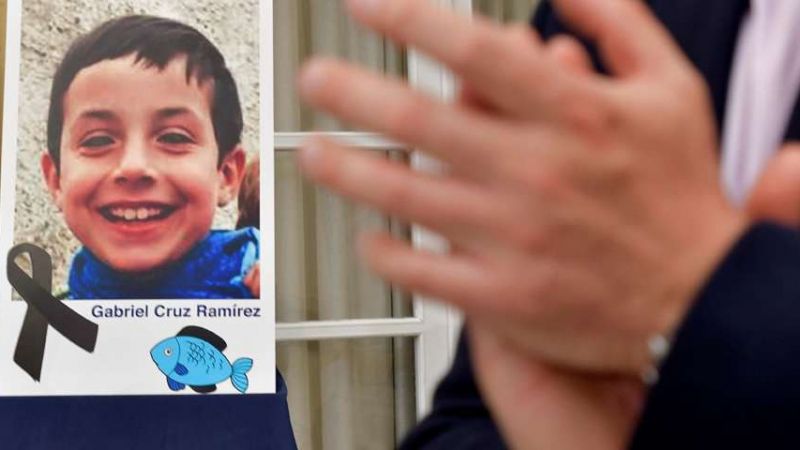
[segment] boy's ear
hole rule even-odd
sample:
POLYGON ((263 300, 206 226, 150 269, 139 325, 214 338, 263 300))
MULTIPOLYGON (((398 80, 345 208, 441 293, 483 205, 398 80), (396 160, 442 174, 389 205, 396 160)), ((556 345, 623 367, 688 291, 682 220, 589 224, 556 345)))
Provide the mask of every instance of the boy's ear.
POLYGON ((225 206, 230 202, 237 198, 238 192, 245 173, 246 160, 246 156, 245 152, 241 146, 237 146, 227 155, 221 163, 218 170, 219 181, 218 192, 218 206, 225 206))
POLYGON ((45 182, 53 200, 58 209, 62 211, 62 199, 60 183, 60 175, 58 165, 52 158, 48 151, 44 151, 40 163, 43 176, 45 182))

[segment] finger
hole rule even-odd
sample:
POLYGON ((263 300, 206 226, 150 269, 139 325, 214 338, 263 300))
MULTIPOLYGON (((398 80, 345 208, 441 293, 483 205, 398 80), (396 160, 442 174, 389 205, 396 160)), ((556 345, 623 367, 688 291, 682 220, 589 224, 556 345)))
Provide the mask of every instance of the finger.
MULTIPOLYGON (((590 57, 581 43, 573 37, 566 35, 558 35, 547 41, 545 48, 546 55, 560 66, 578 75, 590 75, 594 73, 594 67, 590 57)), ((479 91, 464 82, 459 89, 458 101, 460 105, 486 113, 503 114, 494 107, 489 102, 481 97, 479 91)), ((527 39, 533 39, 538 42, 538 37, 534 36, 527 39)))
POLYGON ((657 75, 663 74, 666 68, 678 61, 685 61, 682 53, 666 29, 649 10, 645 3, 637 0, 554 0, 555 7, 566 22, 575 27, 598 45, 604 60, 611 72, 622 77, 644 74, 657 75))
POLYGON ((795 228, 800 228, 800 144, 793 144, 783 148, 768 165, 747 204, 747 210, 751 217, 758 220, 771 220, 795 228))
POLYGON ((483 100, 477 92, 467 84, 462 84, 459 88, 457 99, 457 103, 468 108, 485 113, 497 113, 496 109, 489 103, 483 100))
POLYGON ((588 75, 593 73, 593 65, 590 57, 586 50, 580 42, 571 36, 565 35, 557 35, 550 39, 546 45, 546 54, 561 66, 566 68, 577 74, 588 75))
POLYGON ((595 92, 589 85, 575 85, 545 58, 535 33, 525 24, 509 28, 494 24, 479 17, 469 18, 425 0, 349 0, 350 9, 357 20, 400 43, 418 48, 449 67, 467 83, 474 87, 483 99, 498 108, 511 114, 549 118, 557 117, 565 95, 570 94, 585 100, 595 92))
MULTIPOLYGON (((498 114, 502 114, 502 111, 497 110, 490 100, 483 98, 479 89, 477 89, 462 81, 459 90, 457 98, 458 103, 466 107, 474 109, 485 113, 498 114)), ((536 45, 540 45, 541 41, 538 35, 528 26, 510 27, 505 31, 512 39, 525 43, 536 45)))
POLYGON ((481 240, 480 236, 494 227, 497 202, 491 199, 482 191, 450 178, 414 171, 404 164, 345 148, 325 138, 316 137, 306 142, 300 152, 301 169, 313 180, 344 196, 382 211, 389 215, 430 228, 455 241, 471 242, 473 246, 481 240))
POLYGON ((359 253, 375 273, 396 286, 430 297, 445 300, 452 304, 465 310, 486 309, 480 305, 493 295, 487 288, 488 284, 484 280, 486 274, 475 260, 454 255, 438 254, 412 248, 408 242, 398 240, 386 233, 375 233, 360 236, 358 244, 359 253))
POLYGON ((307 64, 300 77, 301 94, 311 104, 356 125, 382 133, 409 144, 443 160, 462 172, 479 177, 490 176, 493 163, 503 151, 503 147, 498 145, 498 140, 514 136, 508 126, 455 105, 441 103, 413 90, 404 84, 337 61, 318 59, 307 64))

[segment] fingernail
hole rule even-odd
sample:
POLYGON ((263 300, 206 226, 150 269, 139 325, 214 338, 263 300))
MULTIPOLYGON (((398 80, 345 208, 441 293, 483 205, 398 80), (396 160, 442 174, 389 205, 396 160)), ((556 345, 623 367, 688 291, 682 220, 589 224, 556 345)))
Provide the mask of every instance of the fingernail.
POLYGON ((380 8, 384 2, 384 0, 348 0, 349 6, 352 11, 360 15, 372 16, 378 13, 380 8))

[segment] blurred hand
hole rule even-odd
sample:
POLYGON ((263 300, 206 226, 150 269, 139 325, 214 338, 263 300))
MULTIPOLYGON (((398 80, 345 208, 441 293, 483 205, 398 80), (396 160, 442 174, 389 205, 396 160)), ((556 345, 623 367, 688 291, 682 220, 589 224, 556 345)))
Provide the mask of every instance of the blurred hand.
POLYGON ((365 237, 360 247, 371 268, 394 284, 454 303, 532 359, 587 372, 637 375, 650 361, 645 345, 650 335, 673 332, 701 284, 745 226, 746 218, 727 204, 718 187, 714 150, 717 144, 706 87, 668 35, 640 3, 629 0, 562 0, 554 2, 567 22, 597 42, 612 77, 568 70, 551 58, 534 33, 525 26, 503 28, 479 19, 468 20, 422 0, 349 1, 351 10, 358 20, 402 44, 419 48, 442 61, 461 77, 468 102, 442 104, 402 84, 337 61, 316 59, 307 65, 300 79, 301 93, 309 103, 357 125, 381 132, 442 159, 450 170, 443 176, 426 175, 384 159, 366 157, 329 140, 314 138, 301 152, 301 165, 310 178, 348 197, 439 232, 461 251, 447 255, 425 253, 384 234, 365 237))
MULTIPOLYGON (((551 449, 624 449, 632 435, 644 402, 645 388, 637 379, 620 377, 599 377, 562 370, 548 365, 517 350, 476 321, 469 328, 473 362, 482 392, 510 448, 551 449)), ((747 210, 753 220, 767 220, 800 229, 800 145, 790 144, 783 148, 769 164, 748 203, 747 210)), ((571 44, 560 45, 553 41, 547 49, 559 59, 568 63, 582 60, 580 48, 571 44)))
POLYGON ((515 449, 554 450, 583 449, 610 450, 625 448, 630 440, 644 402, 645 391, 639 380, 616 376, 598 376, 574 373, 548 365, 519 352, 488 328, 475 323, 469 323, 469 332, 473 361, 481 391, 508 446, 515 449))
MULTIPOLYGON (((482 327, 479 320, 473 319, 468 326, 472 361, 481 392, 509 446, 518 449, 584 449, 611 450, 625 448, 633 432, 644 403, 646 391, 639 378, 631 377, 587 375, 557 368, 527 355, 499 337, 488 327, 482 327)), ((557 36, 547 41, 543 50, 551 60, 577 75, 591 75, 593 69, 588 55, 582 45, 569 36, 557 36)), ((463 91, 460 100, 462 104, 485 109, 468 91, 463 91)))
POLYGON ((439 157, 449 165, 449 173, 441 178, 417 174, 382 160, 363 158, 331 142, 317 139, 304 151, 302 163, 310 177, 347 196, 428 227, 446 236, 457 250, 446 256, 420 253, 383 235, 366 238, 362 249, 373 268, 393 282, 448 300, 467 311, 478 382, 507 441, 514 448, 624 448, 636 423, 645 393, 636 375, 647 361, 643 346, 648 335, 674 329, 700 283, 744 226, 746 220, 726 204, 718 190, 713 150, 716 144, 705 87, 658 25, 634 2, 562 0, 556 4, 573 25, 598 41, 613 79, 594 76, 580 46, 569 38, 558 38, 545 45, 527 27, 499 28, 478 20, 472 24, 416 1, 385 1, 370 12, 351 2, 357 18, 390 36, 439 57, 463 78, 462 101, 455 105, 442 105, 397 84, 332 61, 311 63, 300 84, 311 103, 357 124, 383 132, 439 157), (592 375, 584 372, 620 372, 630 376, 592 375))

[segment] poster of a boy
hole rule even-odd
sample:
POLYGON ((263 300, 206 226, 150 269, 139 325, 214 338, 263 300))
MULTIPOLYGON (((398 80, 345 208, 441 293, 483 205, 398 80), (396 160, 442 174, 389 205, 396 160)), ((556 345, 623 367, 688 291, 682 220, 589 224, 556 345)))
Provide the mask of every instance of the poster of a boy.
POLYGON ((235 81, 220 51, 196 29, 174 20, 142 15, 117 18, 106 22, 75 41, 64 56, 53 78, 47 125, 47 150, 42 156, 41 167, 48 190, 70 229, 83 246, 72 259, 68 280, 70 299, 160 299, 252 298, 255 290, 252 273, 258 273, 259 233, 254 227, 229 231, 211 230, 216 208, 236 200, 247 159, 241 144, 242 110, 235 81))
POLYGON ((259 232, 259 224, 274 230, 272 194, 272 3, 255 0, 106 0, 91 3, 56 0, 8 0, 2 165, 0 169, 0 266, 0 291, 7 293, 0 305, 0 400, 7 396, 154 396, 268 394, 284 388, 275 368, 274 284, 274 237, 259 232), (267 198, 259 220, 236 225, 238 198, 248 165, 263 180, 240 205, 259 210, 258 198, 267 198), (252 163, 263 150, 258 168, 252 163))

